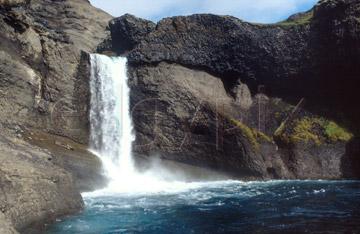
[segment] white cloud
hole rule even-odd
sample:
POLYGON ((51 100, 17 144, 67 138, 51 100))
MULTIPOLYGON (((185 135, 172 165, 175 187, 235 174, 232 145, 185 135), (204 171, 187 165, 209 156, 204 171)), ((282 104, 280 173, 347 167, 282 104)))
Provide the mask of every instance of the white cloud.
POLYGON ((165 17, 170 17, 176 15, 188 15, 196 13, 210 13, 224 15, 232 15, 241 19, 253 22, 267 23, 276 22, 284 19, 294 13, 310 9, 318 0, 190 0, 150 0, 115 0, 89 0, 93 5, 102 9, 115 16, 120 16, 126 13, 129 13, 139 17, 152 20, 157 21, 165 17))

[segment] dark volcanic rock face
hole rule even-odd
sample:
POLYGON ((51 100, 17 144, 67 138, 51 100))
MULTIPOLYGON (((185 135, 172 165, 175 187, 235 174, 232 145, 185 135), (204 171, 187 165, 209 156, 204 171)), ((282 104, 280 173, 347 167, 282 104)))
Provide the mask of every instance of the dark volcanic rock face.
MULTIPOLYGON (((320 92, 328 97, 330 92, 334 92, 337 84, 345 83, 343 88, 349 88, 350 84, 357 79, 359 58, 359 2, 354 0, 348 1, 332 0, 334 1, 320 1, 311 11, 291 17, 286 21, 271 25, 251 24, 229 16, 201 15, 167 18, 158 22, 156 29, 151 31, 148 35, 141 34, 143 40, 139 41, 139 34, 135 33, 136 29, 132 28, 127 34, 117 28, 128 24, 135 25, 134 18, 126 15, 113 21, 112 35, 122 34, 127 40, 137 44, 135 48, 128 56, 130 63, 156 63, 162 61, 178 63, 187 66, 194 66, 215 72, 231 82, 232 79, 241 79, 251 83, 260 84, 268 85, 267 92, 276 95, 282 95, 286 94, 302 96, 310 96, 320 92), (328 89, 324 90, 323 81, 327 82, 328 89), (339 76, 346 76, 346 80, 339 76)), ((137 24, 143 33, 150 30, 144 30, 144 22, 138 19, 137 24)), ((115 40, 112 44, 118 44, 115 40)))
POLYGON ((202 15, 193 15, 188 17, 177 17, 164 19, 158 23, 156 30, 147 36, 129 56, 129 61, 134 63, 143 62, 154 62, 165 61, 207 68, 219 74, 234 73, 245 78, 257 79, 273 77, 289 76, 302 68, 293 66, 306 56, 306 33, 309 29, 309 25, 304 25, 295 30, 287 30, 282 27, 273 27, 255 26, 251 24, 229 16, 202 15), (293 47, 299 48, 293 51, 293 47))
MULTIPOLYGON (((319 2, 312 10, 292 16, 288 20, 271 25, 251 24, 229 16, 197 15, 162 19, 147 35, 139 34, 134 25, 144 28, 144 21, 127 15, 112 21, 111 35, 122 35, 135 46, 128 55, 132 89, 132 104, 135 108, 134 119, 138 126, 136 144, 142 146, 137 148, 139 155, 157 155, 163 158, 218 169, 241 178, 293 178, 330 179, 359 177, 358 170, 348 165, 359 165, 359 151, 347 150, 350 139, 359 134, 360 126, 358 120, 360 113, 357 88, 360 58, 359 29, 360 1, 331 0, 319 2), (232 135, 225 131, 223 142, 223 151, 218 151, 219 119, 223 120, 224 129, 237 127, 232 135), (190 130, 191 142, 184 148, 179 148, 190 130), (151 98, 155 98, 164 108, 154 111, 154 102, 151 98), (128 21, 133 27, 126 34, 122 32, 128 21), (208 73, 209 78, 200 78, 198 70, 208 73), (219 109, 219 97, 228 108, 219 109), (201 104, 200 116, 196 118, 197 108, 201 104), (145 102, 150 97, 150 104, 138 104, 145 102), (304 101, 296 108, 302 97, 304 101), (212 79, 217 80, 217 84, 213 83, 212 79), (191 89, 197 90, 189 94, 191 89), (205 83, 200 87, 199 82, 205 83)), ((115 39, 112 44, 118 44, 115 39)))
POLYGON ((147 20, 140 19, 128 14, 124 15, 124 16, 114 19, 109 22, 110 29, 112 33, 111 36, 112 46, 112 50, 116 51, 119 55, 130 50, 136 45, 145 37, 151 32, 155 30, 156 25, 152 22, 147 20))
POLYGON ((321 2, 311 11, 303 15, 297 22, 286 21, 281 23, 270 25, 251 24, 229 16, 201 15, 195 15, 187 17, 176 17, 164 19, 158 23, 156 30, 145 37, 128 56, 131 63, 154 63, 162 61, 173 62, 189 66, 201 67, 217 73, 230 82, 234 79, 248 80, 257 84, 268 85, 267 91, 275 95, 282 95, 286 94, 304 96, 309 96, 322 91, 326 95, 338 88, 335 83, 343 83, 342 75, 347 77, 343 88, 348 88, 359 72, 359 23, 358 19, 359 9, 359 1, 352 1, 339 1, 321 2), (323 82, 326 81, 330 90, 324 90, 323 82))

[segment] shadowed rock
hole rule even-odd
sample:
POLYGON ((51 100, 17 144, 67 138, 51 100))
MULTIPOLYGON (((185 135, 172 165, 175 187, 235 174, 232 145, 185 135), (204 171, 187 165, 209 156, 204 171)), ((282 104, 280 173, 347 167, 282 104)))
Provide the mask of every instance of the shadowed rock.
POLYGON ((155 30, 156 25, 152 22, 147 20, 141 19, 129 14, 127 14, 118 18, 112 19, 109 23, 111 33, 112 49, 114 51, 118 54, 122 54, 130 50, 142 40, 151 32, 155 30))

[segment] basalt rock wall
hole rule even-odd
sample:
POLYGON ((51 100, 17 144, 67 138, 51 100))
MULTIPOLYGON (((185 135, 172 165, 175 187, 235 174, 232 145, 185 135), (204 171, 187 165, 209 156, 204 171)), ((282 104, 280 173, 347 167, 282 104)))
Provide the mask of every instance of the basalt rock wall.
POLYGON ((128 56, 133 116, 136 127, 136 153, 142 159, 154 156, 218 170, 241 179, 334 179, 359 177, 359 150, 358 146, 359 124, 358 92, 355 84, 359 83, 360 41, 359 27, 360 1, 350 0, 319 1, 310 11, 297 14, 282 22, 268 25, 249 23, 230 16, 202 15, 182 16, 163 19, 156 24, 128 15, 113 19, 110 23, 112 39, 108 44, 113 51, 128 56))

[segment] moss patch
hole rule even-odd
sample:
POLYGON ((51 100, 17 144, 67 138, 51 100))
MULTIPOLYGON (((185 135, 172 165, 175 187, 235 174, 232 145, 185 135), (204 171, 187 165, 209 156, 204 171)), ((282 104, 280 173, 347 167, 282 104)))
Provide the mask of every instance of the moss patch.
POLYGON ((254 136, 259 140, 257 141, 265 141, 271 143, 272 141, 267 135, 263 133, 258 131, 257 129, 253 129, 252 131, 254 136))
POLYGON ((265 142, 271 143, 273 141, 268 136, 254 128, 255 129, 251 129, 247 126, 241 123, 241 122, 230 116, 225 114, 222 112, 218 110, 218 114, 222 116, 224 118, 229 121, 237 127, 244 138, 245 138, 249 141, 252 146, 253 151, 254 150, 258 150, 260 146, 260 143, 265 142))
POLYGON ((333 142, 342 141, 348 141, 354 136, 345 129, 341 127, 334 122, 333 121, 329 121, 328 123, 324 128, 327 138, 333 142))
POLYGON ((327 120, 323 118, 311 117, 303 117, 305 118, 293 120, 287 127, 282 123, 280 127, 275 131, 274 136, 284 142, 288 144, 294 145, 313 146, 320 146, 327 143, 346 142, 350 140, 353 136, 352 134, 332 121, 327 120))
POLYGON ((295 120, 290 124, 292 129, 282 134, 280 134, 280 138, 288 144, 297 145, 303 144, 309 145, 309 144, 318 146, 322 145, 316 130, 318 122, 318 119, 311 119, 307 117, 306 117, 300 120, 295 120))

